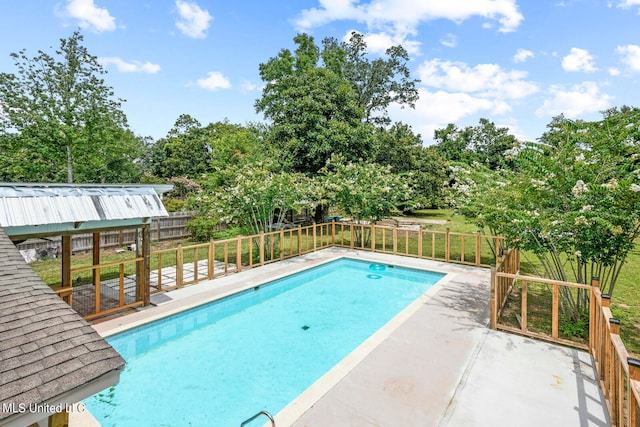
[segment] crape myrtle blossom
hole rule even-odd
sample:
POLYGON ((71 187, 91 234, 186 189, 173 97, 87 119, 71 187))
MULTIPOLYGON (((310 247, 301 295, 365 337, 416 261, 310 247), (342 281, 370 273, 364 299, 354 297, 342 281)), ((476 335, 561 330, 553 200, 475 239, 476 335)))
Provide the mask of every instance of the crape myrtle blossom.
MULTIPOLYGON (((471 221, 495 235, 504 235, 508 246, 521 249, 536 257, 541 268, 540 273, 550 278, 590 283, 591 275, 600 275, 602 291, 611 294, 627 255, 640 231, 640 145, 624 143, 629 140, 640 141, 640 109, 624 107, 605 111, 602 120, 593 122, 574 121, 561 117, 555 118, 548 126, 548 131, 534 144, 522 143, 514 162, 515 170, 495 172, 471 168, 469 175, 454 172, 451 187, 453 206, 471 221), (506 182, 506 186, 495 185, 497 181, 506 182)), ((580 315, 575 295, 565 295, 564 307, 577 307, 566 315, 573 319, 580 315)), ((463 170, 465 165, 458 165, 457 170, 463 170)))
POLYGON ((589 192, 589 190, 587 186, 583 180, 578 180, 574 186, 571 191, 573 195, 577 196, 581 196, 585 193, 589 192))

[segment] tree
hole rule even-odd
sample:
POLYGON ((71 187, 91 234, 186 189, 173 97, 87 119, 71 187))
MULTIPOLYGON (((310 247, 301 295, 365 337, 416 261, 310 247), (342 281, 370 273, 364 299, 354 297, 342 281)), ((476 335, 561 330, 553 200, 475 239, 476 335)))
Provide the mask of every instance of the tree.
MULTIPOLYGON (((529 251, 535 255, 547 276, 559 280, 575 280, 582 283, 589 283, 592 276, 599 276, 602 293, 613 294, 616 282, 627 256, 640 232, 640 109, 624 107, 605 111, 603 120, 595 122, 573 121, 560 117, 554 119, 538 144, 524 144, 515 158, 516 171, 484 172, 484 177, 476 171, 458 169, 456 178, 458 198, 463 213, 481 226, 489 226, 496 232, 506 237, 510 246, 529 251)), ((562 295, 561 308, 566 320, 577 321, 586 311, 586 296, 582 291, 575 294, 565 290, 562 295)))
MULTIPOLYGON (((411 208, 417 207, 414 182, 410 173, 400 174, 393 173, 390 166, 383 166, 370 162, 348 162, 340 156, 334 156, 321 171, 320 183, 316 186, 323 188, 325 196, 329 200, 330 204, 337 207, 355 223, 368 222, 375 223, 388 216, 400 206, 411 208)), ((366 243, 370 237, 369 233, 362 236, 357 233, 358 244, 364 239, 366 243)))
POLYGON ((189 115, 183 114, 176 121, 174 126, 165 137, 151 147, 147 161, 147 167, 153 175, 166 178, 185 176, 214 185, 220 185, 218 172, 231 164, 238 164, 250 159, 254 159, 264 156, 264 148, 261 143, 262 131, 257 125, 243 126, 231 123, 226 119, 221 122, 211 123, 204 127, 195 119, 189 115))
MULTIPOLYGON (((191 206, 196 212, 196 219, 200 221, 221 221, 248 229, 254 234, 271 231, 274 225, 283 223, 287 212, 292 210, 298 212, 304 208, 310 207, 315 199, 313 187, 307 177, 302 174, 277 171, 277 166, 269 162, 259 162, 251 164, 229 166, 226 176, 234 177, 222 188, 215 192, 204 191, 191 198, 191 206)), ((264 253, 270 258, 271 237, 267 236, 265 240, 264 253)))
POLYGON ((183 176, 196 178, 210 171, 210 162, 212 158, 212 149, 208 139, 199 122, 188 114, 182 114, 177 119, 172 129, 170 129, 166 137, 158 141, 153 148, 154 153, 152 157, 153 161, 152 168, 154 175, 169 178, 183 176))
MULTIPOLYGON (((416 196, 421 206, 426 207, 435 207, 442 206, 444 202, 446 185, 448 181, 447 169, 448 163, 433 147, 423 147, 420 135, 414 134, 410 126, 400 123, 396 123, 388 129, 379 128, 376 133, 377 152, 375 162, 382 165, 387 165, 391 167, 391 171, 397 174, 412 173, 416 196)), ((408 207, 399 206, 405 212, 408 207)))
POLYGON ((437 142, 436 149, 446 159, 455 162, 464 162, 468 164, 475 162, 485 165, 491 169, 508 168, 513 166, 507 154, 519 144, 516 138, 510 134, 507 127, 498 127, 492 122, 482 117, 478 126, 468 126, 462 130, 453 124, 449 124, 445 129, 437 129, 434 133, 434 138, 437 142))
POLYGON ((362 112, 355 100, 353 92, 348 82, 328 70, 319 68, 311 68, 301 73, 296 73, 282 77, 273 88, 266 89, 260 107, 266 117, 273 121, 269 141, 280 148, 283 165, 293 171, 314 174, 324 166, 333 153, 339 153, 351 160, 369 156, 373 149, 373 129, 362 121, 362 112))
POLYGON ((293 39, 298 46, 294 54, 285 48, 275 57, 260 65, 260 77, 266 82, 261 99, 256 100, 256 109, 272 122, 271 132, 268 141, 279 149, 284 167, 293 171, 314 174, 323 167, 333 153, 339 153, 351 160, 367 156, 373 148, 372 129, 363 123, 363 111, 357 102, 354 91, 349 82, 331 70, 319 66, 320 53, 311 36, 300 34, 293 39))
POLYGON ((327 38, 323 40, 323 50, 321 55, 326 68, 349 81, 356 95, 356 100, 364 112, 365 121, 380 124, 390 124, 387 109, 393 103, 414 108, 418 97, 418 92, 415 86, 419 81, 411 78, 410 71, 406 64, 409 59, 407 51, 400 45, 391 47, 385 51, 386 58, 369 59, 365 40, 363 35, 352 31, 349 41, 340 43, 334 38, 327 38))
POLYGON ((74 32, 70 38, 60 40, 60 47, 53 56, 42 51, 32 58, 27 57, 25 50, 11 54, 18 70, 18 74, 0 73, 0 108, 4 113, 0 125, 0 133, 6 134, 15 133, 11 147, 13 160, 29 165, 20 169, 15 163, 3 166, 19 170, 15 178, 38 181, 73 182, 78 180, 88 182, 111 182, 129 178, 136 173, 133 163, 141 154, 142 143, 128 131, 126 118, 121 109, 121 99, 114 99, 113 89, 106 85, 102 77, 106 72, 82 44, 83 38, 79 32, 74 32), (119 166, 120 173, 115 173, 112 166, 119 166))

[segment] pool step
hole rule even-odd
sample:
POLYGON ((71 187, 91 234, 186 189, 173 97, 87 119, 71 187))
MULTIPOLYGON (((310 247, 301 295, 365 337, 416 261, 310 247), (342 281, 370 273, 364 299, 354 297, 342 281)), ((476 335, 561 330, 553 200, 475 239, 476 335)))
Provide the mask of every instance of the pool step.
POLYGON ((266 416, 270 420, 272 427, 276 427, 275 421, 271 414, 267 411, 263 410, 254 415, 243 422, 241 423, 240 427, 244 427, 247 424, 261 416, 266 416))

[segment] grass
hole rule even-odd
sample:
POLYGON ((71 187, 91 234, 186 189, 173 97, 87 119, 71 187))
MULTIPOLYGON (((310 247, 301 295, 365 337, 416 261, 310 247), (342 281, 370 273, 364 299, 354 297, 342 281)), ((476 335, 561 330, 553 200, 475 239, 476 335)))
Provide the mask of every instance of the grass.
MULTIPOLYGON (((636 242, 635 247, 630 252, 619 277, 611 299, 611 310, 613 315, 621 321, 621 337, 628 351, 636 357, 640 356, 640 287, 636 283, 640 273, 640 242, 636 242)), ((551 293, 550 289, 546 287, 540 287, 534 290, 530 286, 528 301, 528 321, 530 329, 539 332, 550 333, 551 327, 550 309, 551 293)), ((428 225, 428 229, 443 230, 448 227, 453 231, 476 232, 476 227, 472 224, 467 223, 463 217, 455 215, 453 210, 425 210, 416 212, 415 219, 448 220, 447 224, 443 225, 438 224, 428 225)), ((518 321, 515 315, 515 309, 519 308, 520 300, 519 289, 517 289, 505 310, 502 322, 510 326, 519 327, 518 321)), ((533 274, 537 270, 534 256, 523 256, 521 260, 521 270, 527 274, 533 274)), ((572 331, 571 325, 564 324, 564 331, 572 331)), ((560 327, 562 333, 563 325, 561 320, 560 327)), ((565 333, 565 338, 569 338, 565 333)))
MULTIPOLYGON (((611 300, 612 314, 621 321, 621 336, 629 352, 636 355, 640 355, 640 288, 635 284, 636 278, 640 276, 640 249, 637 245, 630 253, 627 262, 622 271, 611 300)), ((474 233, 478 230, 474 225, 466 222, 464 218, 447 209, 419 210, 409 218, 421 221, 423 229, 443 232, 448 229, 452 232, 463 233, 474 233)), ((530 286, 528 303, 530 311, 528 317, 530 329, 542 332, 550 331, 550 290, 542 286, 535 290, 530 286)), ((61 259, 35 261, 31 266, 34 270, 47 284, 60 285, 61 259)), ((307 252, 312 246, 311 237, 303 235, 298 243, 297 235, 285 233, 285 254, 296 253, 300 249, 307 252)), ((110 250, 101 252, 101 262, 106 263, 134 259, 134 253, 128 251, 121 253, 110 250)), ((249 264, 251 255, 254 264, 258 261, 257 256, 258 252, 256 242, 250 244, 247 239, 241 247, 243 264, 249 264)), ((407 241, 400 231, 397 250, 399 254, 417 254, 417 243, 413 240, 407 241)), ((184 250, 184 263, 193 262, 194 258, 206 259, 206 248, 199 248, 195 250, 184 250)), ((78 254, 73 256, 72 267, 90 266, 92 262, 91 254, 78 254)), ((444 235, 436 234, 436 258, 444 258, 444 235)), ((482 245, 482 263, 491 263, 494 259, 484 239, 482 245)), ((220 233, 214 237, 218 240, 236 237, 242 230, 232 229, 220 233)), ((174 251, 162 255, 162 266, 175 265, 176 256, 174 251)), ((452 235, 451 250, 460 259, 461 240, 452 235)), ((522 262, 522 272, 532 274, 535 268, 535 262, 529 263, 523 255, 522 262)), ((465 260, 471 260, 476 244, 465 241, 465 260)), ((152 245, 152 251, 159 250, 175 246, 176 242, 164 242, 152 245)), ((235 263, 236 257, 236 248, 234 244, 229 244, 228 262, 235 263)), ((216 244, 216 260, 224 262, 222 244, 216 244)), ((505 321, 517 327, 517 319, 514 314, 506 314, 505 321)), ((391 251, 391 233, 387 231, 384 250, 391 251)), ((430 256, 431 242, 426 240, 423 244, 423 254, 430 256)), ((376 235, 376 249, 382 250, 382 236, 380 230, 376 235)), ((519 307, 518 291, 509 304, 513 307, 519 307)), ((157 256, 151 256, 151 269, 157 269, 158 261, 157 256)), ((82 273, 82 282, 90 281, 91 271, 82 273)), ((188 240, 182 242, 184 247, 196 243, 188 240)), ((349 244, 348 232, 344 243, 349 244)), ((276 251, 273 258, 278 258, 280 254, 276 251)), ((564 328, 570 331, 571 327, 564 328)))

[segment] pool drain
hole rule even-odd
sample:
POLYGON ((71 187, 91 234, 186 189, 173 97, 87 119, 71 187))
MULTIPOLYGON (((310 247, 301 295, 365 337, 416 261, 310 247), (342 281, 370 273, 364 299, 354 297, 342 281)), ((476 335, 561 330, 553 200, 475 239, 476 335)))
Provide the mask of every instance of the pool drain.
POLYGON ((301 329, 305 330, 305 331, 309 329, 310 327, 306 325, 303 325, 301 329))
POLYGON ((386 267, 384 265, 378 264, 371 264, 369 267, 370 270, 375 271, 381 271, 385 270, 386 267))

